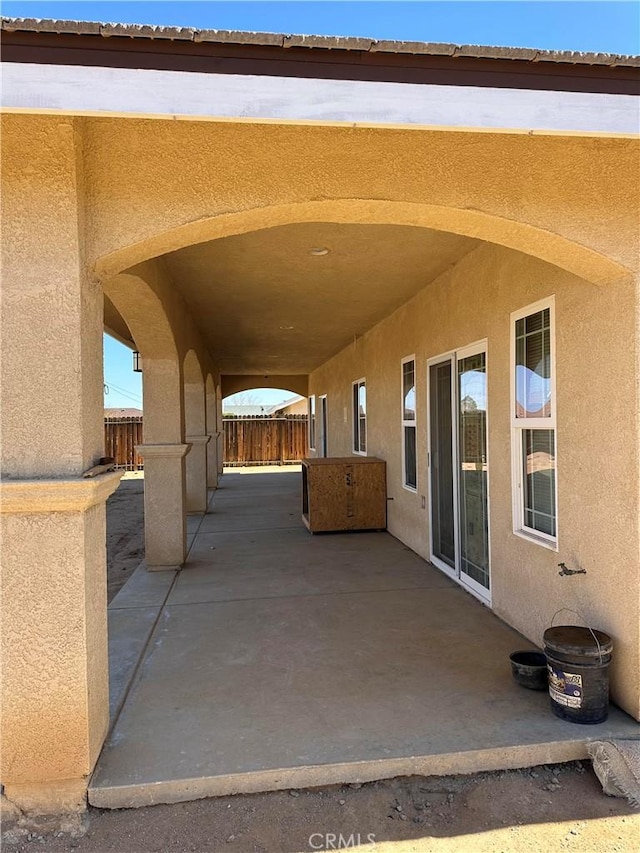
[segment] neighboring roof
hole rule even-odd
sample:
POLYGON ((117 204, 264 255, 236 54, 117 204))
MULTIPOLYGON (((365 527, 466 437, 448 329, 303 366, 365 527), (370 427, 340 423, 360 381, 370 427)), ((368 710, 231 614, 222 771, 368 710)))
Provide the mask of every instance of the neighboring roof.
POLYGON ((299 395, 294 396, 275 404, 267 404, 261 405, 247 404, 229 405, 223 402, 223 414, 230 414, 240 416, 270 416, 290 405, 297 403, 305 398, 299 395))
POLYGON ((271 414, 271 406, 261 405, 240 404, 236 405, 228 405, 223 403, 223 415, 232 415, 248 417, 249 416, 267 416, 271 414))
POLYGON ((278 411, 287 407, 293 405, 302 401, 306 399, 306 398, 300 395, 295 395, 277 404, 273 407, 274 411, 278 411))
POLYGON ((143 416, 143 410, 138 408, 127 408, 112 407, 108 408, 104 408, 104 418, 137 418, 143 416))
POLYGON ((145 25, 23 18, 2 18, 2 29, 8 32, 24 32, 87 35, 99 35, 105 38, 118 37, 224 44, 257 45, 286 48, 299 47, 332 50, 474 58, 614 66, 640 67, 640 57, 616 54, 568 51, 556 51, 527 48, 503 47, 410 41, 381 40, 355 37, 300 35, 145 25))

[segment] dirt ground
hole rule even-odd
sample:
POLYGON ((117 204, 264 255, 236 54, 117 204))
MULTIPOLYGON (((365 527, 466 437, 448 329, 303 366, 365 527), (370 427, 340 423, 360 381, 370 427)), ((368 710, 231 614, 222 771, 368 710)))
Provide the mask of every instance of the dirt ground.
POLYGON ((640 815, 622 800, 606 797, 588 764, 575 763, 461 777, 411 777, 361 785, 223 797, 186 803, 115 811, 89 810, 87 832, 83 837, 33 835, 6 845, 5 849, 21 853, 68 853, 241 853, 307 853, 314 850, 358 849, 367 853, 505 853, 635 853, 640 847, 640 815))
POLYGON ((107 500, 107 568, 108 602, 112 600, 144 557, 144 509, 143 505, 144 491, 144 481, 140 474, 130 474, 122 480, 118 488, 107 500))
MULTIPOLYGON (((316 850, 359 849, 365 853, 561 853, 633 853, 640 849, 640 815, 623 800, 606 797, 588 762, 455 777, 410 777, 365 784, 214 798, 194 802, 115 811, 90 809, 85 819, 85 834, 77 838, 67 834, 6 828, 5 849, 17 853, 68 853, 278 853, 305 853, 316 850)), ((142 559, 143 480, 126 479, 107 504, 109 598, 114 595, 142 559)))

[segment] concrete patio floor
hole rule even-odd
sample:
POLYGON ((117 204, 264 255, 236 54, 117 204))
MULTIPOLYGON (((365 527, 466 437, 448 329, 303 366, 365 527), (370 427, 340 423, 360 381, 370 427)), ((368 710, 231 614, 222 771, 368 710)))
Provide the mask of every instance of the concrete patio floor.
POLYGON ((190 548, 188 564, 179 572, 147 572, 142 564, 109 607, 112 728, 91 782, 88 799, 95 807, 118 808, 173 802, 217 795, 371 780, 411 774, 442 775, 529 766, 585 758, 588 740, 639 736, 636 722, 613 706, 607 723, 582 727, 553 717, 546 694, 521 689, 511 680, 508 653, 532 645, 436 569, 385 532, 310 536, 300 520, 300 473, 287 471, 275 473, 226 473, 211 499, 208 513, 189 516, 190 548))

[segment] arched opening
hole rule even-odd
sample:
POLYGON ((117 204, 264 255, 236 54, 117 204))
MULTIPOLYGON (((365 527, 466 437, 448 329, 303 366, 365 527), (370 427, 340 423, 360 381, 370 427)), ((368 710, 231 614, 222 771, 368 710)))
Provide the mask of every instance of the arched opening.
POLYGON ((596 284, 628 279, 630 272, 620 264, 586 246, 552 231, 539 228, 526 223, 474 210, 377 199, 327 199, 257 208, 207 218, 179 225, 149 238, 142 242, 126 246, 98 259, 95 265, 96 273, 102 278, 110 277, 140 262, 204 242, 294 223, 324 222, 337 224, 400 225, 427 228, 497 244, 534 256, 596 284))
POLYGON ((308 397, 284 389, 257 387, 236 392, 224 398, 222 402, 224 445, 224 464, 231 469, 253 466, 289 466, 298 464, 308 453, 308 397))
MULTIPOLYGON (((381 502, 389 531, 404 545, 400 558, 409 550, 429 561, 434 510, 431 461, 437 442, 429 428, 438 407, 453 414, 442 430, 442 446, 459 447, 459 426, 477 425, 463 448, 480 450, 459 460, 451 450, 451 467, 468 465, 445 492, 465 491, 464 513, 458 504, 452 530, 479 531, 491 560, 490 589, 497 613, 531 637, 539 635, 538 617, 523 616, 521 589, 543 600, 550 566, 549 549, 529 554, 516 584, 513 579, 513 562, 522 556, 521 538, 509 536, 512 522, 510 355, 511 315, 547 299, 558 294, 556 305, 564 323, 558 339, 564 401, 586 381, 580 367, 589 364, 593 342, 612 361, 625 359, 606 309, 611 292, 626 300, 623 268, 557 235, 469 211, 429 218, 411 205, 384 210, 373 205, 354 223, 355 207, 343 212, 345 222, 319 218, 326 206, 307 209, 308 220, 272 222, 269 227, 249 228, 249 217, 235 219, 236 233, 190 230, 191 244, 165 243, 163 265, 199 325, 220 379, 208 374, 194 349, 182 363, 188 440, 192 445, 187 464, 194 476, 203 470, 195 428, 210 438, 211 389, 215 383, 217 399, 267 386, 301 390, 325 402, 332 456, 342 458, 347 469, 335 482, 352 485, 355 467, 384 463, 386 490, 381 502), (470 416, 468 395, 457 394, 460 376, 487 382, 485 419, 470 416), (405 382, 413 383, 414 420, 405 416, 405 382), (430 383, 442 377, 443 397, 432 401, 430 383), (408 446, 415 460, 413 480, 406 479, 408 446), (294 317, 279 316, 296 301, 294 317), (477 501, 469 484, 475 482, 483 496, 477 501)), ((264 599, 281 593, 279 571, 289 572, 282 585, 302 583, 299 606, 307 606, 309 584, 320 590, 333 569, 333 554, 317 562, 315 577, 300 571, 299 553, 285 546, 302 538, 299 474, 270 477, 229 476, 215 498, 214 512, 199 519, 193 546, 202 559, 194 573, 183 572, 180 585, 193 583, 192 600, 196 602, 202 577, 214 595, 264 599)), ((571 508, 569 477, 583 495, 581 448, 590 441, 590 465, 599 459, 596 442, 566 419, 564 428, 574 437, 563 440, 563 534, 579 545, 591 535, 580 513, 571 508)), ((351 520, 351 497, 326 492, 326 504, 351 520)), ((604 419, 578 399, 582 423, 590 423, 605 440, 604 419)), ((363 554, 361 580, 370 580, 369 566, 379 555, 363 554)), ((245 447, 268 447, 270 439, 242 439, 245 447)), ((244 464, 270 462, 250 449, 244 464)), ((338 588, 349 575, 350 565, 333 577, 338 588)), ((604 369, 598 379, 601 397, 607 393, 604 369)), ((398 567, 385 565, 390 584, 398 567)), ((602 561, 614 571, 610 558, 601 550, 602 561)), ((442 578, 435 577, 433 589, 444 589, 442 578)), ((419 595, 409 590, 407 607, 419 595)), ((421 612, 406 623, 420 624, 421 612)))
POLYGON ((180 360, 175 334, 162 298, 156 287, 153 267, 116 275, 103 284, 106 303, 105 322, 117 325, 142 356, 143 440, 137 449, 144 460, 144 499, 145 561, 148 568, 157 569, 182 565, 186 556, 185 457, 188 448, 184 441, 183 367, 180 360))
POLYGON ((175 338, 161 299, 143 277, 130 273, 122 273, 104 282, 104 293, 125 323, 142 358, 143 368, 142 381, 145 443, 181 442, 182 438, 182 419, 180 366, 175 338))
POLYGON ((248 388, 231 394, 223 398, 223 416, 235 415, 240 416, 267 416, 279 414, 306 414, 306 395, 302 395, 285 388, 261 387, 248 388))

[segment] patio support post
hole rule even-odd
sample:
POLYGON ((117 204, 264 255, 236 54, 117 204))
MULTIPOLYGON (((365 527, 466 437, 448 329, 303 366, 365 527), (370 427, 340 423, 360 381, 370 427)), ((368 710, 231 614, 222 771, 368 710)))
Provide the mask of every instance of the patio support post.
POLYGON ((144 444, 136 448, 144 460, 145 562, 149 570, 175 569, 185 562, 187 550, 186 515, 187 510, 186 491, 186 459, 191 445, 182 441, 182 389, 177 355, 173 358, 144 358, 143 367, 144 444))
POLYGON ((108 473, 89 479, 82 477, 103 456, 102 292, 98 283, 87 278, 85 261, 81 124, 71 117, 6 116, 2 138, 3 254, 1 359, 2 415, 0 518, 2 529, 2 765, 0 771, 5 796, 27 815, 77 813, 85 810, 87 781, 100 752, 109 723, 108 683, 105 501, 119 484, 120 474, 108 473), (24 139, 38 140, 24 156, 24 139))
POLYGON ((186 480, 187 486, 187 512, 205 512, 207 508, 207 445, 211 437, 205 433, 200 435, 187 435, 186 440, 192 447, 187 460, 186 480))
POLYGON ((208 440, 206 447, 207 487, 213 489, 217 488, 218 482, 218 435, 216 395, 215 385, 210 374, 207 378, 205 387, 206 401, 206 429, 208 440))
POLYGON ((208 442, 206 446, 207 460, 207 484, 208 488, 213 489, 217 488, 219 475, 218 470, 218 439, 219 433, 214 427, 211 432, 208 432, 208 442))
POLYGON ((191 448, 189 444, 178 443, 174 444, 146 444, 138 446, 137 450, 144 460, 145 484, 144 494, 145 516, 145 561, 148 570, 172 570, 181 566, 186 560, 186 519, 185 458, 191 448))
POLYGON ((218 476, 222 476, 224 467, 224 457, 225 441, 222 399, 221 387, 219 383, 216 387, 216 405, 218 432, 217 435, 217 456, 218 476))
POLYGON ((183 386, 186 440, 192 447, 186 463, 186 499, 188 512, 205 512, 208 504, 207 481, 207 456, 206 447, 210 437, 207 433, 205 383, 200 362, 194 349, 189 349, 184 359, 183 372, 183 386))

